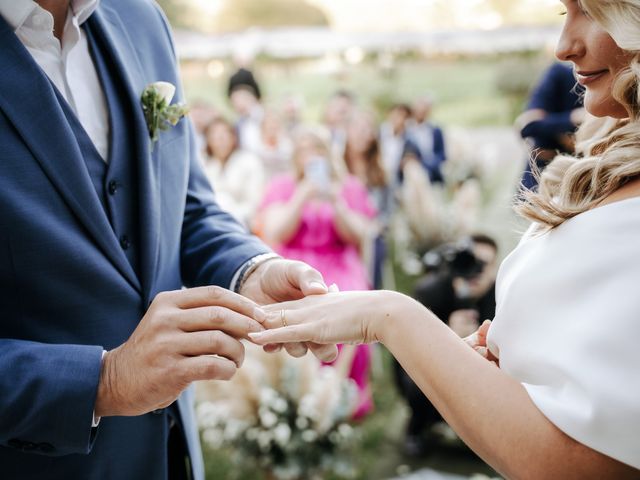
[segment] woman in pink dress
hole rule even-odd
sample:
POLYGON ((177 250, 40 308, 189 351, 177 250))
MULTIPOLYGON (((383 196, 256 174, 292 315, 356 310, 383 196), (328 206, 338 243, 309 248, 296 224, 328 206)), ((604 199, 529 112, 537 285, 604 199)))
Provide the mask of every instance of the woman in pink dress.
MULTIPOLYGON (((340 290, 366 290, 370 288, 366 270, 359 252, 360 245, 374 223, 376 211, 369 199, 365 186, 354 176, 339 177, 329 158, 329 150, 326 144, 319 136, 306 131, 296 138, 293 160, 294 171, 274 178, 268 185, 260 210, 261 235, 282 257, 304 261, 322 273, 327 284, 336 284, 340 290)), ((345 362, 350 377, 357 383, 360 395, 354 418, 362 417, 373 408, 368 378, 371 355, 368 345, 342 349, 341 355, 336 362, 339 369, 345 362)))

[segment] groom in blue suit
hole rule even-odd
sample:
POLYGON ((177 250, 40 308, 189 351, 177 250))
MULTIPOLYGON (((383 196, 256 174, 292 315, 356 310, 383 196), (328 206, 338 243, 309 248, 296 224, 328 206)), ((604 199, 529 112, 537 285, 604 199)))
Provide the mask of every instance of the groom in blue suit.
MULTIPOLYGON (((327 291, 320 275, 305 265, 280 259, 218 207, 197 159, 191 125, 185 118, 152 144, 139 99, 146 86, 157 81, 172 83, 181 96, 174 51, 166 19, 152 0, 0 0, 0 399, 0 477, 4 479, 202 479, 203 469, 189 385, 197 379, 228 380, 242 363, 244 349, 239 340, 261 328, 262 312, 258 305, 327 291)), ((332 357, 334 349, 309 345, 319 357, 332 357)), ((287 345, 290 354, 303 355, 307 345, 287 345)))

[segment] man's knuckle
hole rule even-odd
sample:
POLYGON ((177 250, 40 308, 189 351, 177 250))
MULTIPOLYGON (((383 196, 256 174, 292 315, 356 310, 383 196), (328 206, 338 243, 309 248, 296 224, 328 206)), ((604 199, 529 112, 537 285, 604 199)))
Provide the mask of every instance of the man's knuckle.
POLYGON ((214 323, 224 319, 224 309, 221 308, 217 306, 212 306, 208 307, 208 312, 207 314, 209 322, 214 323))
POLYGON ((211 285, 206 288, 208 289, 207 290, 208 296, 212 299, 216 300, 221 298, 224 294, 225 290, 221 287, 215 285, 211 285))

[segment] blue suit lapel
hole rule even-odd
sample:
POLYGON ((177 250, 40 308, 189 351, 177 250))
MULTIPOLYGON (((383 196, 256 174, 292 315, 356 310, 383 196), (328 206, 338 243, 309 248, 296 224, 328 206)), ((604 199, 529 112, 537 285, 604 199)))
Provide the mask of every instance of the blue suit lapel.
POLYGON ((90 233, 103 252, 135 289, 140 289, 140 283, 121 249, 90 179, 75 137, 56 98, 54 88, 44 73, 35 62, 4 19, 0 15, 0 66, 3 72, 0 76, 0 108, 13 124, 20 136, 67 204, 90 233))
POLYGON ((136 153, 138 160, 139 184, 139 210, 141 247, 140 252, 140 268, 143 290, 146 296, 152 289, 159 248, 160 207, 161 203, 157 177, 155 153, 151 151, 151 146, 149 136, 140 101, 141 94, 148 82, 145 78, 141 65, 129 36, 117 12, 102 3, 90 19, 98 35, 102 35, 113 59, 119 74, 124 81, 129 100, 138 108, 134 108, 136 114, 133 120, 135 125, 136 153))

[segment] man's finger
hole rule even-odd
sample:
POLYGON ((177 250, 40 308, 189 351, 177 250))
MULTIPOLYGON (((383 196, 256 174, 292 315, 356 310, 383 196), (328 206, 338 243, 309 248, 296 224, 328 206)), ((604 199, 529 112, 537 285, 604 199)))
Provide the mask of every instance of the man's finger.
POLYGON ((267 353, 274 353, 278 352, 282 350, 282 344, 268 344, 263 346, 263 350, 267 353))
POLYGON ((324 294, 328 292, 328 288, 320 272, 301 262, 297 262, 287 270, 287 274, 289 283, 298 287, 305 296, 310 295, 324 294))
POLYGON ((327 344, 325 345, 312 342, 308 342, 307 346, 312 353, 322 362, 331 362, 337 358, 339 352, 336 345, 332 344, 327 344))
POLYGON ((177 315, 179 328, 186 332, 192 332, 210 330, 220 330, 236 338, 247 338, 247 333, 261 331, 265 328, 258 322, 250 317, 224 307, 218 306, 192 308, 187 310, 183 310, 177 315))
POLYGON ((226 358, 206 355, 182 359, 182 366, 184 373, 184 377, 190 382, 201 380, 230 380, 237 371, 237 365, 232 361, 226 358))
POLYGON ((189 356, 214 355, 226 358, 234 363, 237 367, 241 366, 244 360, 245 350, 241 342, 221 331, 215 330, 210 331, 194 332, 181 335, 177 341, 180 341, 179 351, 182 355, 189 356))
POLYGON ((188 309, 207 306, 223 306, 248 316, 253 316, 255 308, 259 306, 251 300, 227 289, 216 286, 205 286, 178 291, 176 297, 176 306, 183 309, 188 309))
POLYGON ((285 342, 284 347, 288 354, 295 358, 299 358, 305 356, 308 350, 304 343, 296 342, 286 343, 285 342))

